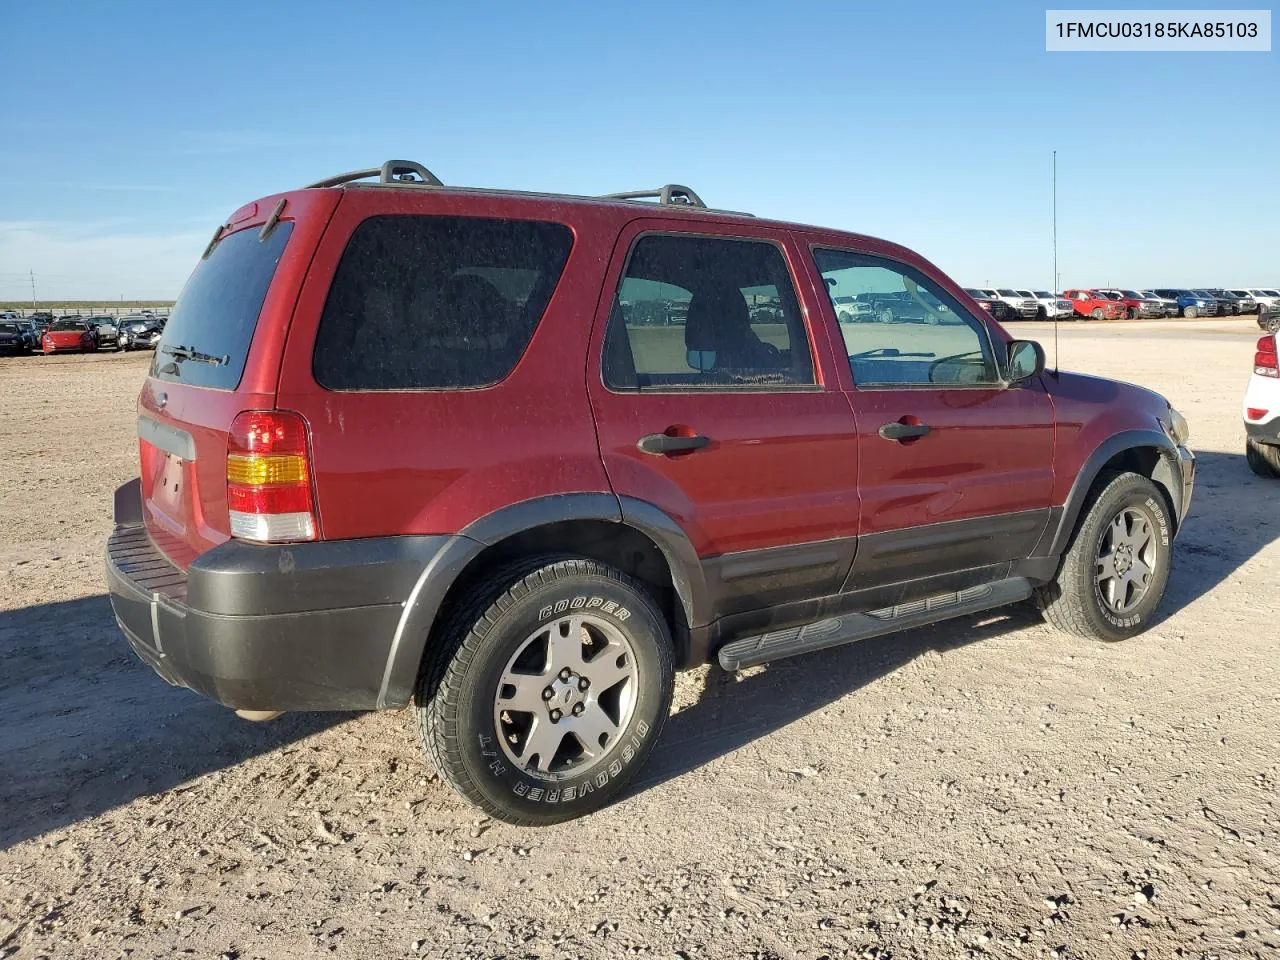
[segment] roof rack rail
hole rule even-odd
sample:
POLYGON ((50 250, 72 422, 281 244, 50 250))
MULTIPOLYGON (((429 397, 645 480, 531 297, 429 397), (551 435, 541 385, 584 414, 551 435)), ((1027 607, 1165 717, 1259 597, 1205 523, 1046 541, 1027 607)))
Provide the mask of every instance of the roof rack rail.
POLYGON ((691 188, 677 184, 666 184, 660 188, 651 190, 643 190, 603 195, 601 199, 631 200, 646 199, 658 199, 660 205, 687 205, 706 209, 706 205, 696 193, 691 188))
POLYGON ((305 189, 332 187, 361 180, 378 177, 381 184, 400 183, 419 183, 434 186, 443 186, 443 182, 419 162, 401 160, 388 160, 381 167, 347 172, 306 185, 305 189))

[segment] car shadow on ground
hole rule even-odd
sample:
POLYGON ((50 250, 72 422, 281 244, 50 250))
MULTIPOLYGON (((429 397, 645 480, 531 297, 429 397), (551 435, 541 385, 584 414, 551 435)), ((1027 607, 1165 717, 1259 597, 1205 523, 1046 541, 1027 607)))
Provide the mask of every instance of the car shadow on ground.
MULTIPOLYGON (((739 676, 712 667, 695 703, 670 718, 662 734, 661 744, 630 793, 640 792, 698 768, 821 709, 931 651, 941 653, 1043 622, 1031 603, 1026 603, 766 665, 763 670, 739 676)), ((1158 623, 1202 598, 1280 536, 1280 519, 1273 510, 1280 497, 1280 482, 1256 477, 1249 469, 1242 454, 1200 453, 1192 510, 1175 544, 1173 568, 1158 623)))
POLYGON ((319 713, 286 715, 273 723, 256 724, 240 720, 234 713, 186 690, 171 687, 134 657, 115 623, 107 598, 100 596, 0 612, 0 812, 0 850, 83 819, 90 818, 142 796, 164 792, 190 780, 310 736, 349 719, 353 714, 319 713))
POLYGON ((958 618, 928 627, 888 635, 768 664, 761 670, 733 675, 713 666, 705 675, 703 686, 695 703, 669 718, 661 736, 661 748, 655 751, 632 791, 638 792, 681 776, 823 708, 931 652, 943 653, 1042 622, 1038 613, 1029 603, 958 618))
POLYGON ((1210 451, 1197 454, 1196 485, 1189 514, 1174 545, 1174 563, 1159 618, 1164 619, 1206 596, 1262 550, 1280 537, 1280 481, 1258 477, 1252 473, 1243 454, 1210 451))

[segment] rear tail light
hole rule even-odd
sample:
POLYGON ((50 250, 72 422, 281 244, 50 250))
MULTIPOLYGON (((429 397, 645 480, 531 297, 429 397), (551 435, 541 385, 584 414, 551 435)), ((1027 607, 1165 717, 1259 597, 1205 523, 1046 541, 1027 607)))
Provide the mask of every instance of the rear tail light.
POLYGON ((1269 334, 1263 336, 1258 340, 1254 360, 1254 373, 1258 375, 1275 378, 1280 377, 1280 364, 1278 364, 1276 340, 1274 335, 1269 334))
POLYGON ((230 519, 230 532, 233 537, 262 542, 287 542, 315 540, 318 530, 311 479, 307 425, 296 413, 273 411, 250 411, 238 414, 229 433, 227 461, 227 497, 230 519))

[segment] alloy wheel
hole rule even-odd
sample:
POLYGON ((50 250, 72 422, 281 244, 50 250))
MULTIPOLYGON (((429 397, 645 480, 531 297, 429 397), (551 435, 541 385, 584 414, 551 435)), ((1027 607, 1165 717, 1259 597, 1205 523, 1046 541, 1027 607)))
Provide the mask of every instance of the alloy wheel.
POLYGON ((1134 611, 1147 595, 1159 562, 1155 539, 1156 525, 1154 518, 1140 506, 1130 506, 1121 510, 1104 531, 1098 542, 1095 564, 1095 589, 1099 600, 1112 614, 1126 616, 1134 611))
POLYGON ((520 644, 501 674, 494 699, 494 717, 503 751, 513 764, 535 778, 551 780, 580 775, 598 764, 609 752, 630 721, 635 705, 639 680, 634 650, 625 635, 611 622, 593 614, 574 613, 543 624, 520 644))

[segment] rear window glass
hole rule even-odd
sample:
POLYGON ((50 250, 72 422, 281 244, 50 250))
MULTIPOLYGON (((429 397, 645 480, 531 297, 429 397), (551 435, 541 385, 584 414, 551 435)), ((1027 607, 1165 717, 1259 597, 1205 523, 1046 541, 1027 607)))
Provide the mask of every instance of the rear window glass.
POLYGON ((19 333, 20 331, 18 325, 13 323, 0 323, 0 332, 9 333, 19 333))
POLYGON ((385 215, 368 218, 353 233, 336 271, 318 329, 312 368, 318 384, 332 390, 419 390, 471 388, 492 385, 509 375, 525 352, 560 277, 572 245, 572 234, 565 225, 547 222, 438 216, 385 215))
POLYGON ((83 331, 87 329, 86 325, 83 321, 63 320, 59 320, 52 324, 51 329, 57 331, 83 331))
MULTIPOLYGON (((280 222, 265 240, 260 240, 258 228, 243 229, 220 240, 209 255, 197 265, 174 306, 152 363, 151 375, 160 379, 219 389, 234 389, 239 383, 266 294, 293 228, 291 221, 280 222)), ((124 318, 133 330, 135 323, 151 324, 151 318, 124 318)))

